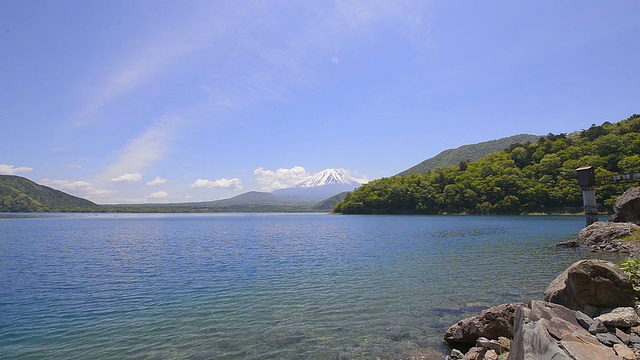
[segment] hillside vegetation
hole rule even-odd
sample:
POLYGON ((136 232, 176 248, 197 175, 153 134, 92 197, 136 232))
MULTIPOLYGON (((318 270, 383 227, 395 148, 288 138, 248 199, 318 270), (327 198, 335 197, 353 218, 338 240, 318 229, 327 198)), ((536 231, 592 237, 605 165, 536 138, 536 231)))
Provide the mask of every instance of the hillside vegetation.
MULTIPOLYGON (((457 165, 435 170, 426 174, 417 174, 380 179, 362 186, 335 207, 334 212, 352 214, 425 213, 512 214, 537 212, 580 211, 582 207, 582 195, 577 183, 575 169, 584 166, 595 166, 596 176, 601 182, 616 175, 640 172, 640 115, 634 115, 618 123, 606 122, 600 126, 592 125, 589 129, 570 134, 548 135, 531 144, 514 144, 504 151, 489 155, 476 162, 461 162, 457 165)), ((609 184, 598 186, 597 194, 598 205, 610 207, 630 184, 609 184)))
POLYGON ((47 212, 70 211, 94 211, 99 207, 95 203, 45 186, 40 185, 23 177, 8 175, 0 175, 0 212, 47 212))
POLYGON ((499 152, 506 149, 513 144, 524 144, 528 142, 535 142, 542 136, 521 134, 503 138, 474 144, 466 145, 453 149, 446 150, 433 157, 422 162, 396 175, 403 176, 417 174, 425 174, 431 172, 437 168, 443 168, 459 164, 462 161, 478 161, 490 154, 499 152))
POLYGON ((228 199, 204 202, 182 203, 146 204, 98 205, 90 201, 36 183, 23 177, 10 175, 0 175, 0 212, 15 213, 46 212, 119 212, 142 213, 194 213, 217 212, 327 212, 332 210, 334 205, 344 198, 345 194, 341 194, 316 204, 302 204, 282 199, 270 193, 250 192, 228 199))

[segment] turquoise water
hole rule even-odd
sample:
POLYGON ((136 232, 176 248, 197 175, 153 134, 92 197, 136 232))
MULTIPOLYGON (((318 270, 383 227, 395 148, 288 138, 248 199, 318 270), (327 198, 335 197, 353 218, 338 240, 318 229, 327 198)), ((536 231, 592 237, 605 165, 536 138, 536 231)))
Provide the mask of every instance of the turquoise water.
POLYGON ((582 217, 335 216, 322 214, 181 214, 165 215, 111 214, 0 219, 0 358, 15 359, 123 359, 280 359, 401 358, 428 350, 447 351, 440 339, 448 326, 493 304, 541 298, 546 285, 572 262, 594 255, 582 250, 554 248, 554 243, 574 238, 585 223, 582 217))

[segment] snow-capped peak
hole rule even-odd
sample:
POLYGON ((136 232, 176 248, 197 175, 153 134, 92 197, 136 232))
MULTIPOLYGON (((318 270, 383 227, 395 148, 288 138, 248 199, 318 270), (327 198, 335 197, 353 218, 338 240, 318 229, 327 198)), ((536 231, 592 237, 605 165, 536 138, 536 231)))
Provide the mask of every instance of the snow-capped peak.
POLYGON ((348 170, 342 169, 326 169, 295 185, 294 188, 306 188, 319 187, 329 185, 360 185, 367 182, 367 178, 357 179, 351 176, 348 170))

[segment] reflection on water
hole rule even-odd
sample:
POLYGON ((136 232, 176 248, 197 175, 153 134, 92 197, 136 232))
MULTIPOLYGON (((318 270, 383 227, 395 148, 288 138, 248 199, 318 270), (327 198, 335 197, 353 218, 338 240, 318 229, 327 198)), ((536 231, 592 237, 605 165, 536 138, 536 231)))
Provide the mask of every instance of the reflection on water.
POLYGON ((553 244, 576 236, 585 221, 579 217, 334 216, 314 214, 128 215, 112 215, 0 219, 0 352, 8 358, 186 358, 193 359, 404 358, 409 355, 445 350, 440 338, 448 326, 489 306, 505 302, 540 299, 547 284, 571 263, 593 254, 580 249, 556 249, 553 244))

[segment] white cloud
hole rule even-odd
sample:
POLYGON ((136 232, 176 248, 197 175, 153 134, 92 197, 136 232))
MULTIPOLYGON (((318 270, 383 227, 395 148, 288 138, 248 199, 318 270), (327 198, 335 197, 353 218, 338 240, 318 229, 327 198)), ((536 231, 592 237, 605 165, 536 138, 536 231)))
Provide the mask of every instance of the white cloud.
POLYGON ((90 195, 98 197, 103 197, 109 195, 113 195, 118 193, 118 191, 116 190, 97 189, 89 192, 88 195, 90 195))
POLYGON ((280 168, 275 171, 265 169, 261 167, 257 168, 254 172, 257 182, 263 186, 262 190, 267 191, 273 191, 279 189, 290 187, 309 178, 310 174, 301 166, 295 166, 290 169, 280 168))
POLYGON ((168 197, 170 195, 166 192, 162 191, 157 191, 159 192, 154 192, 148 195, 147 197, 149 198, 156 199, 160 199, 168 197))
POLYGON ((142 174, 138 173, 127 173, 111 179, 110 182, 115 183, 122 183, 120 182, 133 183, 138 182, 142 180, 142 174))
POLYGON ((93 188, 94 186, 93 184, 85 181, 74 181, 74 182, 66 180, 51 180, 46 178, 41 180, 41 184, 49 186, 53 186, 58 188, 62 190, 88 190, 93 188))
POLYGON ((144 132, 134 139, 122 150, 119 158, 109 168, 104 176, 105 179, 115 178, 124 173, 137 173, 144 169, 149 167, 162 160, 169 150, 170 145, 179 129, 179 126, 184 123, 180 117, 164 116, 155 121, 144 132))
POLYGON ((89 99, 80 113, 75 125, 81 126, 91 122, 91 118, 104 107, 160 76, 169 68, 181 59, 208 45, 213 38, 221 33, 226 22, 221 16, 224 12, 218 12, 214 15, 205 9, 200 9, 190 17, 167 25, 165 30, 156 32, 135 50, 123 57, 108 70, 102 81, 89 99), (207 18, 207 16, 218 16, 214 19, 207 18))
POLYGON ((67 165, 66 168, 75 169, 80 169, 83 167, 80 165, 67 165))
POLYGON ((193 188, 201 188, 203 187, 210 188, 227 189, 242 190, 243 186, 241 180, 237 178, 227 179, 223 178, 214 181, 203 179, 199 179, 194 182, 191 186, 193 188))
POLYGON ((85 189, 92 188, 93 184, 83 181, 77 181, 73 182, 70 182, 62 186, 65 189, 85 189))
POLYGON ((104 196, 116 194, 118 191, 114 190, 98 189, 95 186, 95 184, 89 182, 83 181, 74 181, 53 179, 49 179, 45 178, 40 181, 41 184, 45 185, 67 192, 71 193, 78 196, 85 197, 87 196, 92 197, 104 197, 104 196))
POLYGON ((30 172, 34 169, 27 167, 15 167, 12 165, 6 165, 0 164, 0 175, 16 175, 14 174, 30 172))
POLYGON ((167 179, 156 177, 155 179, 147 183, 148 186, 154 186, 163 185, 167 183, 167 179))

